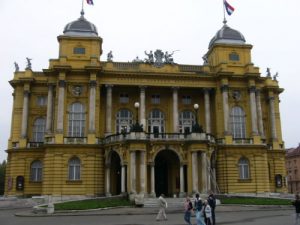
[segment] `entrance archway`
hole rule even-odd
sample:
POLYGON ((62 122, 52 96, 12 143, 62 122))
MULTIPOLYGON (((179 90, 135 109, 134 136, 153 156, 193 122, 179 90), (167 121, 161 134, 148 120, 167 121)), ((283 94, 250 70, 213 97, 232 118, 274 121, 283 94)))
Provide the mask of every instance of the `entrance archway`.
POLYGON ((155 158, 155 192, 158 197, 161 193, 167 196, 171 196, 176 193, 179 193, 180 189, 180 161, 176 153, 171 150, 164 150, 159 152, 155 158))
POLYGON ((114 150, 111 154, 111 159, 110 176, 111 190, 111 194, 114 195, 119 195, 121 192, 121 161, 119 156, 114 150))

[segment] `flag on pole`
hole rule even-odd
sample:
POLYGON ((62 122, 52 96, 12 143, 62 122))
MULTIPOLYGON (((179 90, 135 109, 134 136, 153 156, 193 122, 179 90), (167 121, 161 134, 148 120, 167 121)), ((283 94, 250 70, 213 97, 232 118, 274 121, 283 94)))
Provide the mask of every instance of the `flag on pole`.
POLYGON ((230 16, 234 11, 235 10, 233 6, 230 5, 227 1, 228 0, 224 0, 224 4, 227 14, 230 16))
POLYGON ((92 5, 94 5, 93 0, 86 0, 87 2, 87 4, 92 5))

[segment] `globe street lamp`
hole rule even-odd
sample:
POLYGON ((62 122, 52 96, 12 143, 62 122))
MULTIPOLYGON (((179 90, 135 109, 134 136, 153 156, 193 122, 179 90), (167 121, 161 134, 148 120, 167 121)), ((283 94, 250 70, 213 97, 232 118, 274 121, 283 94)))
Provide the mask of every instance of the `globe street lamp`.
POLYGON ((203 131, 202 126, 199 125, 198 120, 198 112, 199 106, 198 104, 194 104, 195 116, 195 123, 192 128, 192 132, 195 133, 202 133, 203 131))
POLYGON ((138 118, 139 110, 139 106, 140 106, 139 102, 136 102, 135 101, 134 106, 136 109, 136 121, 131 127, 130 131, 133 132, 143 132, 143 125, 141 124, 139 124, 139 116, 138 118))

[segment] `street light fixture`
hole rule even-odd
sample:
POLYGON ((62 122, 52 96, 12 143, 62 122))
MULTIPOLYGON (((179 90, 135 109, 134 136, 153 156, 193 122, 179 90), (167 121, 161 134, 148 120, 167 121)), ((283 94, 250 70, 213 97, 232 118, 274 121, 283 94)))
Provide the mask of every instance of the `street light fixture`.
POLYGON ((140 102, 136 102, 135 101, 134 106, 136 109, 136 122, 131 126, 130 131, 133 132, 143 132, 143 125, 141 124, 139 124, 139 116, 138 118, 140 104, 138 103, 140 102))
POLYGON ((195 121, 196 119, 195 123, 192 128, 192 132, 195 133, 203 133, 203 131, 202 126, 199 125, 198 120, 198 112, 199 106, 198 104, 194 104, 195 116, 195 121))

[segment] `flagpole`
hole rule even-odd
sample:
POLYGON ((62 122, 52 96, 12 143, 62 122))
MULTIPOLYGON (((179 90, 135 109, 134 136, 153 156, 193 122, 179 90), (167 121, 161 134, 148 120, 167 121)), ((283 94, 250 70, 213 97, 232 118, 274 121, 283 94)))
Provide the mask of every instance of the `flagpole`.
POLYGON ((224 25, 227 23, 225 9, 225 2, 224 1, 226 0, 222 0, 223 2, 223 21, 224 25))
POLYGON ((84 0, 82 0, 82 8, 81 13, 84 14, 84 0))

